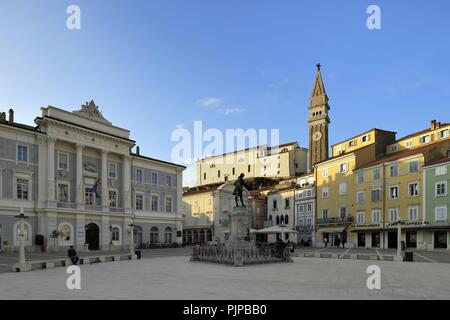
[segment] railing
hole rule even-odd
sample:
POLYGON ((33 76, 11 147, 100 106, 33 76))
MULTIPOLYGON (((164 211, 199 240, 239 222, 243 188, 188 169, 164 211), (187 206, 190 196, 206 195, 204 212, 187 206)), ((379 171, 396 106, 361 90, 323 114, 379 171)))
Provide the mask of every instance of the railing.
POLYGON ((109 212, 114 213, 124 213, 124 209, 123 208, 111 207, 109 208, 109 212))
POLYGON ((85 210, 92 211, 102 211, 102 206, 98 205, 85 205, 85 210))
POLYGON ((354 219, 353 218, 353 217, 348 216, 350 217, 335 217, 323 219, 317 219, 316 223, 317 225, 324 224, 328 224, 347 223, 352 223, 354 219))
POLYGON ((76 204, 72 203, 58 202, 57 203, 57 208, 71 209, 75 209, 76 208, 76 204))

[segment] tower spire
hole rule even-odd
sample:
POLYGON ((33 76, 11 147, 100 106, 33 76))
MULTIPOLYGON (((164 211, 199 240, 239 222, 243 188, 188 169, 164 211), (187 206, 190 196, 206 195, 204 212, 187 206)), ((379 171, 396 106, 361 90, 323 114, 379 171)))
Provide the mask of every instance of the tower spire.
MULTIPOLYGON (((321 65, 319 62, 316 66, 317 68, 317 72, 316 74, 315 81, 312 94, 311 99, 322 97, 320 98, 325 98, 326 101, 328 101, 321 73, 321 65)), ((322 100, 318 102, 323 102, 324 99, 320 99, 318 100, 322 100)))

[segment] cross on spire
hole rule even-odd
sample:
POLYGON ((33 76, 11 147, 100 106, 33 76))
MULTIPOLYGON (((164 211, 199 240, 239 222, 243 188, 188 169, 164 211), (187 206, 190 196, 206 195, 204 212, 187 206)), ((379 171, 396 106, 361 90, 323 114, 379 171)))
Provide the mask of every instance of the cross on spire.
POLYGON ((319 62, 317 65, 316 63, 317 71, 320 71, 321 67, 321 65, 319 62))

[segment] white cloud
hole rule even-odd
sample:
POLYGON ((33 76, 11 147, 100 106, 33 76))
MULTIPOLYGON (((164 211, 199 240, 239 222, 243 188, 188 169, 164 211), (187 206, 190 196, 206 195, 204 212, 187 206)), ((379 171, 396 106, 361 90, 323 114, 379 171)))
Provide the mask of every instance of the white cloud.
POLYGON ((233 114, 240 113, 244 112, 246 110, 243 108, 227 108, 223 109, 219 109, 219 112, 225 115, 229 115, 233 114))
POLYGON ((218 98, 214 97, 205 97, 207 98, 203 98, 196 101, 196 104, 203 107, 215 107, 221 104, 222 102, 222 100, 218 98))

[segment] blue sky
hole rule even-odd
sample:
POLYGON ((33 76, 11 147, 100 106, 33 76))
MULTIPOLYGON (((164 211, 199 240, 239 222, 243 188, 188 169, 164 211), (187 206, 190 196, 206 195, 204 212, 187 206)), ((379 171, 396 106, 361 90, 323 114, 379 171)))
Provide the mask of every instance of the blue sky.
POLYGON ((396 131, 400 137, 428 126, 431 119, 450 122, 450 40, 450 2, 446 0, 422 1, 376 1, 353 0, 341 1, 189 0, 135 0, 131 1, 113 0, 61 0, 43 1, 1 0, 0 8, 0 110, 16 109, 16 121, 32 124, 41 107, 51 105, 72 111, 88 100, 94 99, 106 117, 116 125, 128 128, 144 154, 169 161, 174 142, 169 141, 172 132, 178 124, 192 130, 194 120, 203 120, 203 128, 275 128, 280 129, 280 142, 297 141, 303 146, 308 146, 307 107, 313 84, 316 63, 320 62, 331 109, 330 144, 334 143, 374 127, 396 131), (81 7, 81 30, 67 30, 66 25, 66 9, 71 3, 81 7), (371 3, 381 7, 382 30, 370 30, 366 28, 367 8, 371 3), (210 102, 209 107, 200 106, 205 100, 210 102))

